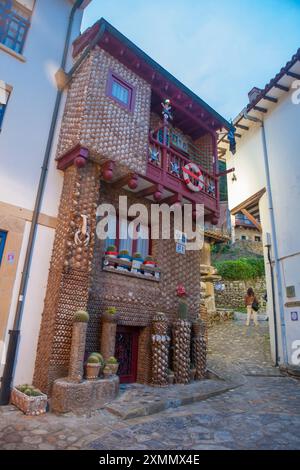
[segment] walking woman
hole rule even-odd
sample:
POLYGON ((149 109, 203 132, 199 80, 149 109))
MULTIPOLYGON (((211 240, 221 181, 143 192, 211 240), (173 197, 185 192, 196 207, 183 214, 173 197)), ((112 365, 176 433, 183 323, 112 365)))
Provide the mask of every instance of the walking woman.
POLYGON ((251 314, 253 314, 253 317, 255 326, 258 326, 257 314, 258 308, 258 302, 254 292, 252 288, 249 288, 245 297, 244 301, 247 308, 247 317, 246 326, 250 326, 251 314))

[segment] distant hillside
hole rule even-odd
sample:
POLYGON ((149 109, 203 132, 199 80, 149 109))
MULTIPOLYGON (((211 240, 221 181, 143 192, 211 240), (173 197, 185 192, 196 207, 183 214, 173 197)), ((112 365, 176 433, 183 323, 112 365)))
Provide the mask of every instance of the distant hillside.
POLYGON ((237 260, 243 258, 255 258, 259 259, 264 257, 263 256, 252 251, 248 249, 248 246, 243 246, 243 243, 237 243, 233 244, 223 244, 213 245, 211 255, 211 259, 213 266, 217 262, 231 260, 237 260))

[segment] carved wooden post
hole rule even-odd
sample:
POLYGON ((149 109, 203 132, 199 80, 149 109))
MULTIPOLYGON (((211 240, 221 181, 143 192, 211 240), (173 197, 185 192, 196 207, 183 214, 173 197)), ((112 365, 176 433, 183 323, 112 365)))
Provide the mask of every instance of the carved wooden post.
POLYGON ((69 370, 68 378, 73 382, 81 382, 83 378, 83 366, 85 350, 86 337, 87 325, 89 318, 89 316, 87 312, 83 310, 78 310, 74 316, 74 320, 72 334, 72 338, 70 355, 69 370))

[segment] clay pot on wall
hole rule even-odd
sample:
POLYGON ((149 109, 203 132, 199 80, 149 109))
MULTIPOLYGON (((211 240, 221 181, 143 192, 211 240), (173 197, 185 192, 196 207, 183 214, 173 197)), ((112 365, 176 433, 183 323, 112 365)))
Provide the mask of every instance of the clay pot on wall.
POLYGON ((98 378, 100 372, 101 366, 101 362, 100 362, 98 357, 91 355, 88 359, 86 365, 86 379, 89 380, 94 380, 98 378))

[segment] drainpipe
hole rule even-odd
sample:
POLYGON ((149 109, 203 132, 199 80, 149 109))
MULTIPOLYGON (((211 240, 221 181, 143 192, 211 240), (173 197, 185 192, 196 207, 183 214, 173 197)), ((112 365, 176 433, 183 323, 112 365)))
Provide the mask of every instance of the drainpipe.
POLYGON ((244 118, 261 124, 262 134, 262 138, 264 162, 266 178, 266 185, 269 208, 271 226, 272 242, 274 254, 275 268, 277 281, 277 285, 279 309, 281 329, 282 342, 283 358, 284 364, 288 364, 287 344, 286 337, 286 331, 283 302, 282 279, 279 258, 278 245, 274 212, 270 173, 269 161, 264 121, 258 118, 248 115, 245 111, 244 118))
MULTIPOLYGON (((63 90, 58 90, 55 103, 44 156, 36 198, 33 213, 28 242, 20 285, 17 305, 14 320, 13 329, 8 331, 9 337, 5 367, 1 378, 0 401, 0 405, 6 405, 9 403, 11 384, 13 377, 20 334, 20 330, 28 282, 31 263, 33 254, 34 246, 41 206, 46 180, 51 152, 61 101, 63 94, 63 90)), ((71 36, 75 14, 82 4, 84 0, 76 0, 70 13, 61 65, 61 70, 65 70, 70 44, 71 36)))
POLYGON ((271 255, 271 244, 269 241, 266 246, 268 254, 268 259, 270 267, 271 283, 272 297, 273 315, 274 327, 275 349, 275 364, 276 368, 279 364, 278 363, 278 339, 277 322, 276 309, 275 292, 274 273, 271 255))

